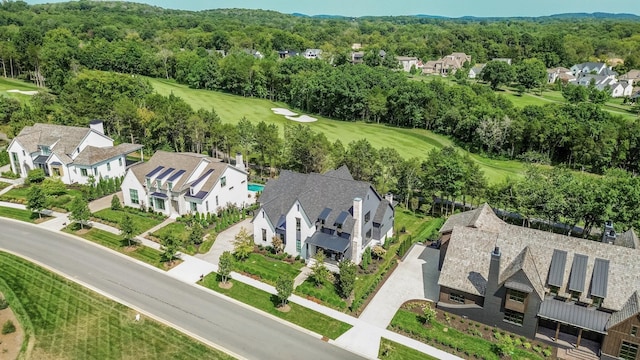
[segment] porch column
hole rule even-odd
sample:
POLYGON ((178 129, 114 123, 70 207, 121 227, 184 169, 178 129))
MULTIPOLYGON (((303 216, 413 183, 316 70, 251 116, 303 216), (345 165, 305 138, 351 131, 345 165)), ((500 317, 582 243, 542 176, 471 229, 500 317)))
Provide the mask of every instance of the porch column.
POLYGON ((141 149, 140 152, 140 158, 143 163, 144 160, 144 156, 143 149, 141 149))
POLYGON ((559 341, 558 340, 559 333, 560 329, 560 322, 558 322, 557 325, 554 341, 555 342, 559 341))
POLYGON ((584 329, 580 328, 578 334, 576 345, 576 349, 579 348, 581 340, 583 330, 584 329))

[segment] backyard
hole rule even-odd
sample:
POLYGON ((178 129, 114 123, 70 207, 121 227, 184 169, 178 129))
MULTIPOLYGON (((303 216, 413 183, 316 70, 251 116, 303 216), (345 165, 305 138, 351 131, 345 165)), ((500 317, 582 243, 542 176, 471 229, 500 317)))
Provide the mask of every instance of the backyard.
POLYGON ((15 256, 0 252, 0 291, 6 297, 25 331, 35 338, 35 344, 29 355, 23 354, 23 357, 37 359, 158 359, 162 358, 185 359, 233 359, 227 355, 206 346, 173 329, 146 318, 139 322, 134 321, 135 311, 58 276, 15 256))
POLYGON ((210 289, 228 296, 263 311, 287 321, 317 333, 330 339, 335 339, 352 327, 350 325, 317 312, 298 305, 294 303, 289 303, 291 310, 285 313, 278 310, 276 306, 280 303, 280 300, 275 296, 246 284, 232 280, 233 286, 229 289, 223 289, 219 287, 220 277, 215 273, 210 273, 199 283, 210 289))

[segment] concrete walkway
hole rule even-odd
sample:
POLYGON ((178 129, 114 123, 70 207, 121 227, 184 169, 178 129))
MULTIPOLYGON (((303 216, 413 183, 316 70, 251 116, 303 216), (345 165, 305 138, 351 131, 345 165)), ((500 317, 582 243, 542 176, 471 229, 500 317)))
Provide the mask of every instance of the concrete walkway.
MULTIPOLYGON (((358 318, 324 306, 311 301, 297 295, 292 295, 289 301, 349 324, 353 327, 334 341, 330 340, 329 342, 370 359, 377 359, 381 338, 383 337, 414 349, 439 359, 450 360, 456 360, 460 358, 425 344, 385 329, 387 325, 382 325, 382 321, 375 320, 374 311, 372 309, 367 321, 363 317, 358 318)), ((183 262, 166 273, 168 275, 187 283, 195 283, 203 276, 213 271, 217 271, 217 263, 212 263, 201 257, 208 255, 212 257, 211 252, 196 257, 178 253, 183 262)), ((232 271, 231 277, 234 281, 238 281, 262 290, 271 294, 277 294, 275 287, 232 271)), ((46 228, 56 231, 61 229, 62 223, 68 222, 67 214, 52 212, 53 219, 37 225, 44 227, 44 224, 51 223, 46 228)), ((116 234, 120 233, 119 229, 100 223, 92 223, 93 227, 116 234)), ((420 253, 415 247, 406 258, 411 264, 406 265, 407 272, 414 268, 420 261, 412 261, 415 252, 420 253)), ((161 245, 139 236, 137 238, 143 245, 158 249, 161 245)), ((224 236, 229 243, 229 236, 241 228, 247 219, 224 232, 229 232, 224 236)), ((0 206, 25 209, 24 205, 0 202, 0 206)), ((380 305, 380 309, 384 308, 386 319, 391 311, 391 305, 380 305)), ((151 232, 173 221, 171 218, 146 233, 151 232)), ((400 275, 395 281, 403 281, 402 277, 407 275, 400 275)), ((376 301, 380 294, 379 292, 372 304, 376 301)), ((422 285, 418 288, 422 291, 422 285)), ((390 278, 387 284, 393 279, 390 278)), ((369 310, 368 306, 365 312, 369 310)))
POLYGON ((294 280, 294 289, 300 285, 311 275, 312 271, 311 269, 306 266, 300 269, 300 271, 301 271, 299 275, 298 274, 294 280))
POLYGON ((233 244, 235 237, 242 227, 248 230, 250 234, 253 234, 253 227, 251 224, 251 219, 248 218, 223 231, 218 234, 210 251, 205 254, 200 254, 194 255, 198 258, 213 264, 218 265, 219 259, 223 252, 228 251, 233 252, 234 247, 233 244))
POLYGON ((106 209, 111 207, 111 201, 114 195, 115 195, 119 198, 121 205, 123 202, 123 198, 122 193, 121 191, 117 192, 117 193, 105 196, 101 198, 94 200, 89 203, 89 208, 91 212, 92 213, 96 212, 100 210, 106 209))

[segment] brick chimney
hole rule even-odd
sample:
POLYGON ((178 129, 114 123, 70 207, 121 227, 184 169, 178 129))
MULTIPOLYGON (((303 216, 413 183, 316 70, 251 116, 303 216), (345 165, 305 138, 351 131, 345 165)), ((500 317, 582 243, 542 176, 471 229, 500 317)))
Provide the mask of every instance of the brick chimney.
POLYGON ((353 203, 353 209, 354 227, 352 232, 351 251, 351 259, 355 264, 359 264, 361 260, 362 253, 361 249, 362 245, 362 210, 363 202, 361 198, 354 198, 353 203))

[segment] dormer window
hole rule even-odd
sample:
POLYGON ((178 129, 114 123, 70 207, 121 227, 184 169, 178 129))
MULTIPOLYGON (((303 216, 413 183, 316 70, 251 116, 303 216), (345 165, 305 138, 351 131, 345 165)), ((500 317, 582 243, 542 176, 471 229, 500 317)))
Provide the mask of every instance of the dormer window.
POLYGON ((151 186, 151 180, 148 178, 146 178, 146 184, 147 188, 150 188, 151 186))
POLYGON ((168 182, 167 184, 169 192, 170 191, 172 190, 172 186, 173 186, 172 182, 168 182))
POLYGON ((161 187, 161 180, 156 180, 156 187, 159 188, 161 187))

